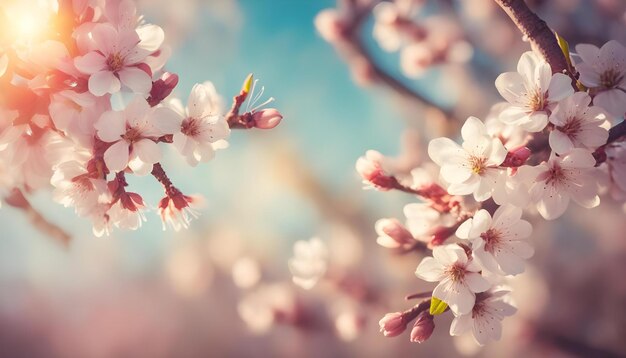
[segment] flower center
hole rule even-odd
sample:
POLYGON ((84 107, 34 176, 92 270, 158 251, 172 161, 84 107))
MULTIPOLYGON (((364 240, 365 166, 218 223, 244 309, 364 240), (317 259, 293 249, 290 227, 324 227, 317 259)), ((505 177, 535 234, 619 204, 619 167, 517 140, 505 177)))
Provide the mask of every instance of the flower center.
POLYGON ((554 163, 550 168, 548 171, 546 175, 547 175, 546 184, 551 184, 556 185, 562 183, 567 179, 565 171, 556 163, 554 163))
POLYGON ((181 132, 187 136, 193 137, 197 136, 200 132, 200 127, 198 122, 196 118, 187 118, 182 122, 181 127, 181 132))
POLYGON ((455 265, 450 266, 446 269, 446 273, 450 278, 453 282, 459 282, 463 280, 466 272, 465 267, 459 264, 453 264, 455 265))
POLYGON ((623 76, 617 69, 611 68, 602 73, 600 76, 600 86, 607 89, 613 88, 619 84, 623 78, 623 76))
POLYGON ((469 163, 473 173, 480 175, 481 175, 485 172, 486 166, 487 158, 483 157, 474 156, 470 156, 469 159, 469 163))
POLYGON ((121 70, 124 64, 124 60, 120 54, 119 53, 115 53, 109 55, 106 61, 106 65, 107 65, 110 71, 115 72, 121 70))
POLYGON ((139 129, 135 127, 127 129, 126 133, 121 136, 123 139, 130 143, 132 143, 142 138, 141 133, 139 129))
POLYGON ((493 228, 490 228, 490 229, 480 235, 480 236, 485 242, 485 251, 492 253, 496 247, 500 242, 502 237, 501 232, 493 228))
POLYGON ((571 117, 573 118, 568 118, 564 126, 560 127, 557 127, 557 129, 565 134, 569 137, 573 139, 577 137, 582 128, 582 121, 580 118, 576 117, 571 117))
POLYGON ((528 103, 529 108, 533 111, 537 111, 545 109, 545 106, 547 98, 547 93, 541 93, 540 89, 535 89, 533 93, 530 94, 530 97, 528 103))

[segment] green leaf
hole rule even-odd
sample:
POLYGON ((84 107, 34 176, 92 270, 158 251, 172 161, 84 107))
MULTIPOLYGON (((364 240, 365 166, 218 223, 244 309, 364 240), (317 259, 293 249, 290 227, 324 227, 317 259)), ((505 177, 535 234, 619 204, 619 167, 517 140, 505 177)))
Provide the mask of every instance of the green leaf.
POLYGON ((555 34, 557 38, 558 44, 561 49, 561 50, 564 55, 567 62, 569 69, 570 67, 571 70, 572 66, 569 49, 569 45, 567 41, 557 33, 555 31, 555 34))
POLYGON ((434 316, 437 315, 442 314, 448 307, 447 303, 446 303, 439 299, 435 297, 432 297, 431 300, 430 308, 430 312, 429 313, 434 316))
POLYGON ((246 78, 243 84, 242 88, 242 92, 248 94, 251 89, 251 88, 253 81, 253 74, 249 74, 246 78))

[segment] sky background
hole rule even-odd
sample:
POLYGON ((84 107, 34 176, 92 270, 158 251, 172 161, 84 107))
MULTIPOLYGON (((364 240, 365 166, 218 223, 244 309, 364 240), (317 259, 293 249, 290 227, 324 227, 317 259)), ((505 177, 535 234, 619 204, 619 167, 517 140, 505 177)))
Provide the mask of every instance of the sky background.
MULTIPOLYGON (((316 229, 325 220, 310 202, 281 179, 288 171, 301 169, 284 167, 276 157, 290 152, 301 166, 312 172, 330 190, 341 195, 350 192, 384 208, 388 199, 371 192, 361 193, 361 184, 354 170, 354 162, 368 149, 376 149, 387 154, 396 154, 405 119, 394 100, 383 90, 361 88, 354 84, 345 65, 330 46, 315 31, 313 20, 318 11, 333 5, 333 1, 218 1, 190 2, 188 8, 163 1, 141 3, 147 20, 162 26, 174 53, 165 69, 180 75, 180 81, 175 93, 185 102, 192 85, 209 80, 213 82, 228 104, 247 74, 252 72, 266 88, 265 97, 276 97, 274 105, 284 114, 284 121, 274 131, 233 131, 229 148, 220 152, 213 161, 194 168, 187 168, 172 150, 163 163, 175 184, 185 192, 203 194, 207 201, 200 218, 192 224, 191 232, 226 223, 258 229, 264 239, 275 238, 266 244, 284 246, 287 251, 293 241, 317 235, 316 229)), ((51 202, 49 191, 34 194, 33 202, 48 218, 72 234, 75 239, 68 249, 62 249, 34 229, 20 212, 6 206, 0 209, 0 224, 3 228, 0 243, 0 277, 19 279, 41 275, 62 280, 66 271, 82 270, 84 251, 102 247, 115 251, 123 271, 145 273, 155 269, 179 234, 162 230, 160 220, 154 211, 147 214, 148 220, 140 231, 126 232, 115 230, 110 237, 93 238, 88 221, 76 217, 71 210, 51 202)), ((150 177, 137 179, 131 177, 130 182, 153 207, 162 195, 160 186, 150 177)), ((387 61, 391 65, 397 60, 390 55, 387 61)), ((392 206, 397 213, 402 208, 392 206)))

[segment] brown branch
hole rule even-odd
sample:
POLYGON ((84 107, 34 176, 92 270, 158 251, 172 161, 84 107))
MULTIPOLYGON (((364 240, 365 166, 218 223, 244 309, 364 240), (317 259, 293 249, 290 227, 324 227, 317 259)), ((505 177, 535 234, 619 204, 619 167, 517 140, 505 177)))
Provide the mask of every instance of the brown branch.
POLYGON ((349 23, 345 24, 344 35, 344 40, 341 41, 339 50, 344 50, 343 58, 353 67, 365 65, 370 76, 374 80, 386 86, 406 99, 414 101, 422 105, 436 109, 448 120, 454 120, 452 112, 448 109, 443 108, 438 104, 410 88, 401 81, 397 79, 377 64, 373 57, 367 50, 361 37, 361 29, 365 22, 371 14, 372 6, 366 6, 360 5, 355 1, 344 1, 338 0, 338 8, 344 7, 347 12, 355 14, 349 23))
POLYGON ((67 246, 71 240, 71 236, 57 225, 50 222, 38 211, 32 206, 21 190, 14 188, 9 195, 5 198, 5 202, 12 207, 22 210, 29 219, 35 228, 37 228, 39 231, 62 244, 63 246, 67 246))
POLYGON ((558 44, 556 36, 546 23, 533 12, 529 9, 524 0, 494 0, 507 14, 522 33, 529 41, 533 50, 537 51, 550 64, 553 73, 562 73, 566 74, 572 78, 574 84, 576 83, 576 79, 573 74, 569 71, 567 61, 561 49, 558 44))

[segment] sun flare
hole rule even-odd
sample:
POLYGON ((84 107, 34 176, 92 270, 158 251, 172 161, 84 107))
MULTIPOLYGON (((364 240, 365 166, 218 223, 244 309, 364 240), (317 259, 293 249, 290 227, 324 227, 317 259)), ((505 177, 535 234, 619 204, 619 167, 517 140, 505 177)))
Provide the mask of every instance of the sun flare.
POLYGON ((48 28, 50 17, 56 6, 56 2, 48 0, 28 0, 24 1, 14 0, 9 0, 0 5, 0 30, 2 33, 1 37, 4 42, 9 42, 9 44, 20 44, 27 43, 41 37, 45 36, 48 28))

